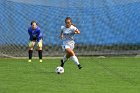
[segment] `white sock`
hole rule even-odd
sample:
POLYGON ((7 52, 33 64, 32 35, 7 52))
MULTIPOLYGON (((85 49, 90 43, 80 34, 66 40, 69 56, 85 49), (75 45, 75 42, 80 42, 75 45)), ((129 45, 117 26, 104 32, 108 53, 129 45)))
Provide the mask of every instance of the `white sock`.
POLYGON ((65 63, 68 59, 67 60, 66 55, 64 55, 63 59, 63 63, 65 63))
POLYGON ((71 58, 77 66, 78 65, 80 64, 77 57, 75 56, 71 56, 71 58))

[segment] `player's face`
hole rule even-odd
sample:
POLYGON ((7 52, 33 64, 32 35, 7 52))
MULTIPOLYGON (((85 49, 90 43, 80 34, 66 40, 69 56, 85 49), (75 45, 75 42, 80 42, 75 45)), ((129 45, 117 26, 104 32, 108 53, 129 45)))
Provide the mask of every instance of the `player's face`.
POLYGON ((66 20, 65 23, 67 28, 69 28, 70 27, 72 23, 71 24, 71 20, 66 20))
POLYGON ((36 29, 37 28, 37 24, 35 23, 34 23, 30 26, 32 26, 32 29, 36 29))

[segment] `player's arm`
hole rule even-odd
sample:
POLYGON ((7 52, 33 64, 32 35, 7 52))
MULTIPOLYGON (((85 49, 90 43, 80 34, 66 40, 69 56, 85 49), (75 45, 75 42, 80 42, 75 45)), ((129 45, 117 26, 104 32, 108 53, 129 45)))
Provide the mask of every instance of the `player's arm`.
POLYGON ((40 35, 41 33, 39 28, 37 36, 37 41, 38 43, 41 38, 40 35))
POLYGON ((31 37, 31 32, 29 28, 28 31, 28 33, 31 37))
POLYGON ((80 32, 75 26, 74 29, 74 34, 80 34, 80 32))
POLYGON ((66 27, 62 26, 61 27, 61 32, 59 38, 61 39, 65 38, 64 37, 63 29, 66 27))
POLYGON ((63 39, 64 35, 63 37, 63 31, 61 31, 60 36, 59 35, 60 39, 63 39))
POLYGON ((30 29, 28 29, 29 39, 30 40, 32 40, 32 34, 30 29))

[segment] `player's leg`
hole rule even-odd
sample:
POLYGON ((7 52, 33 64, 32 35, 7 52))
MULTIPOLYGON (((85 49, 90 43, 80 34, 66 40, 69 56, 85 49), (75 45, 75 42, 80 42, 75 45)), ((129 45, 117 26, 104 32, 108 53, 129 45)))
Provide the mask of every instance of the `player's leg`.
POLYGON ((75 54, 74 50, 73 52, 75 42, 70 42, 69 44, 70 48, 68 49, 67 50, 67 51, 69 54, 71 58, 78 67, 80 70, 82 68, 76 55, 75 54))
POLYGON ((63 44, 65 45, 62 45, 63 52, 64 50, 66 53, 63 58, 62 60, 61 58, 61 65, 59 66, 63 67, 65 62, 70 58, 69 52, 68 54, 66 51, 66 49, 71 47, 67 46, 69 45, 63 44))
POLYGON ((69 59, 67 58, 70 58, 70 56, 66 51, 67 48, 71 48, 66 44, 62 45, 63 52, 64 50, 66 53, 63 58, 62 60, 61 58, 61 65, 59 66, 63 67, 65 62, 69 59))
POLYGON ((40 39, 38 43, 38 53, 39 61, 42 62, 42 39, 40 39))
POLYGON ((80 70, 82 68, 77 57, 77 55, 76 57, 74 52, 71 48, 67 48, 66 50, 67 52, 70 56, 70 57, 78 67, 80 70))
POLYGON ((66 48, 65 51, 66 51, 66 55, 64 55, 63 59, 61 61, 61 65, 59 66, 63 67, 65 62, 70 58, 71 58, 78 67, 80 70, 82 68, 77 57, 75 55, 74 51, 70 48, 66 48))
POLYGON ((33 50, 34 44, 35 46, 35 41, 29 41, 29 47, 28 54, 29 58, 28 62, 31 62, 33 50))
POLYGON ((61 61, 61 65, 59 66, 63 67, 65 62, 70 58, 70 57, 69 53, 66 53, 61 61))

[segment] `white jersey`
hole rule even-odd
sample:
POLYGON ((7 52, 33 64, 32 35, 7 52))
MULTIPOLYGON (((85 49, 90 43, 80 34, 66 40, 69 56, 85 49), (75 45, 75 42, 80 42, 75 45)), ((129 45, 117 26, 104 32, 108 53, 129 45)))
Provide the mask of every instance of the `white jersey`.
POLYGON ((74 41, 74 38, 73 37, 75 33, 75 30, 79 30, 74 26, 72 25, 68 28, 64 27, 66 26, 61 26, 61 31, 63 31, 63 37, 64 35, 63 40, 65 42, 74 41))
POLYGON ((63 43, 62 47, 64 51, 66 48, 70 48, 73 49, 74 48, 74 44, 75 44, 73 36, 74 36, 75 32, 75 30, 79 30, 74 26, 72 25, 68 28, 64 27, 66 26, 61 26, 61 30, 63 33, 63 43))

